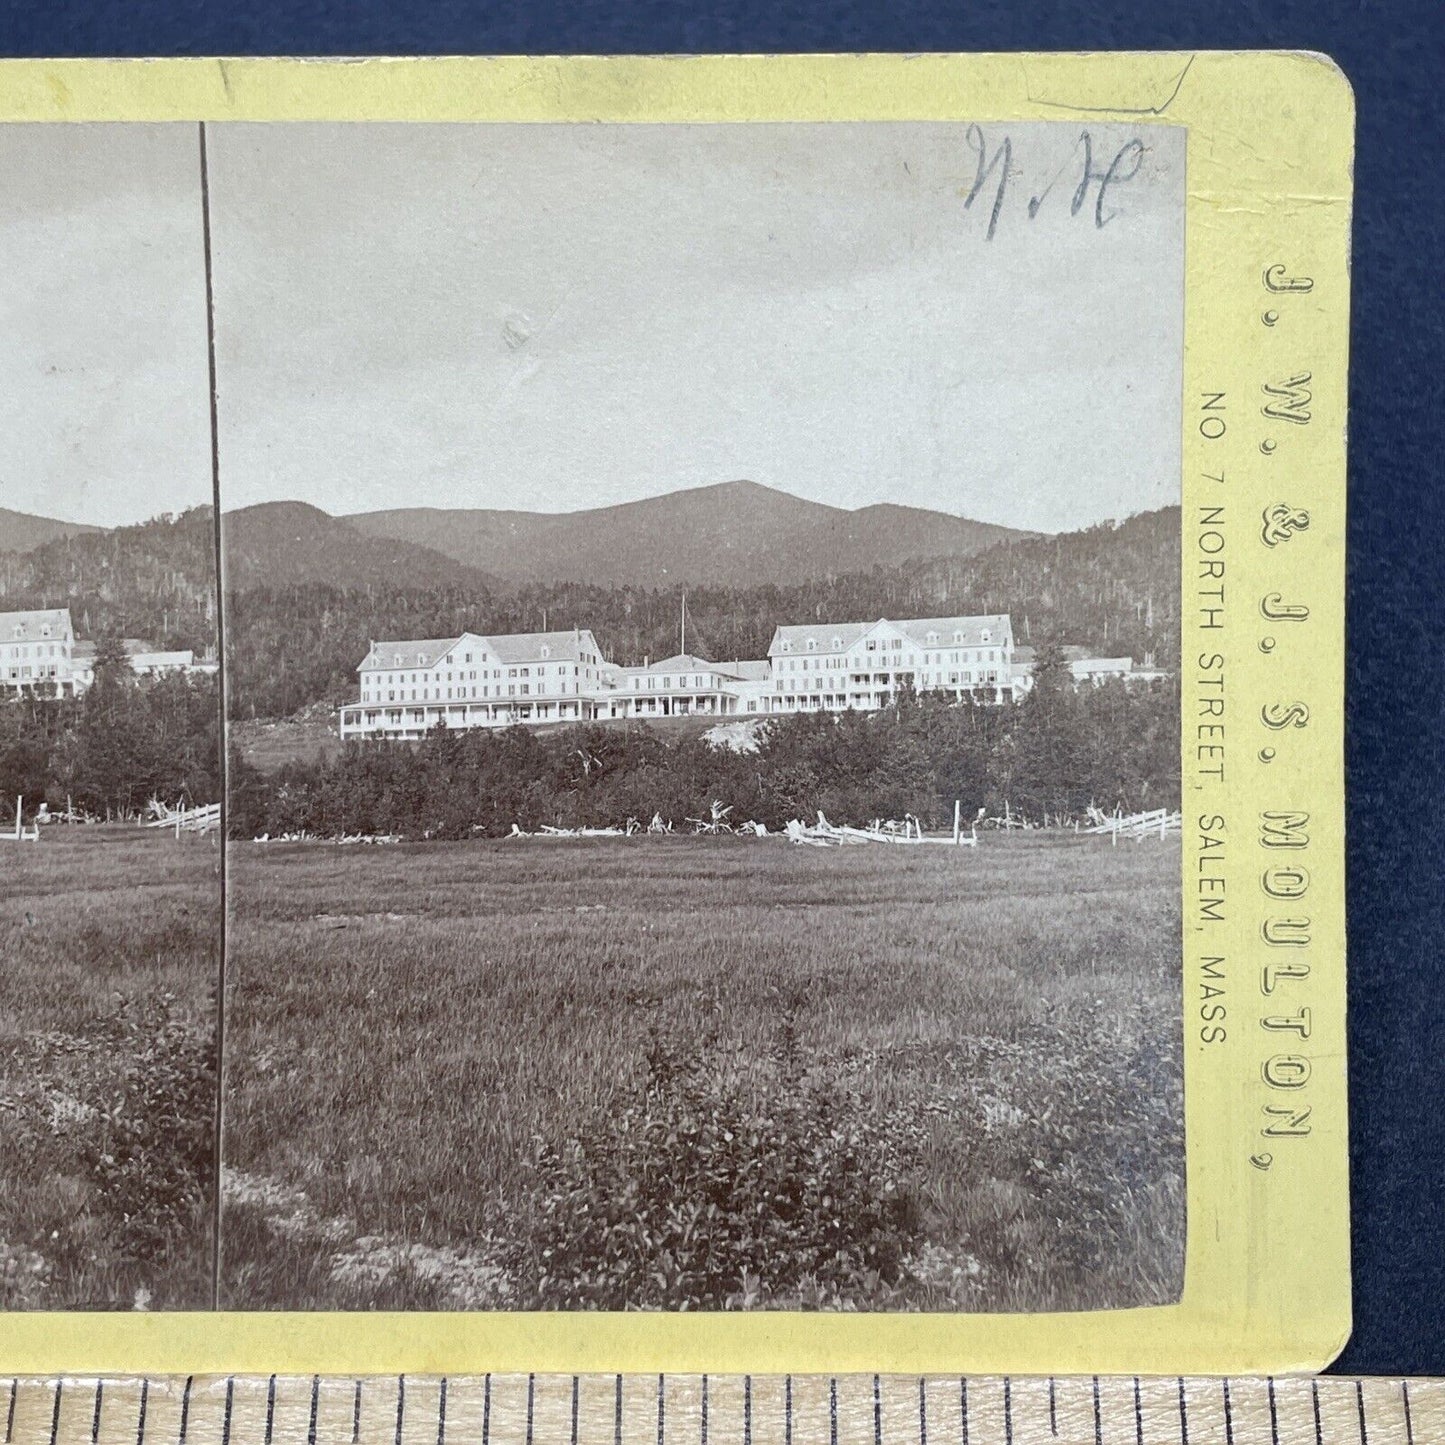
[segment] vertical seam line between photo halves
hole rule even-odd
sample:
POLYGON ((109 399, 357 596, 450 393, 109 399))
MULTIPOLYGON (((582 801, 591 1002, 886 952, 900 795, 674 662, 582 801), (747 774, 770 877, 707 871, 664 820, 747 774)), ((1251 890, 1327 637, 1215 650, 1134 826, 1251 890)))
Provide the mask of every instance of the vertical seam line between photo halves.
POLYGON ((207 349, 209 426, 215 589, 218 695, 219 801, 219 910, 220 922, 215 1011, 215 1045, 216 1079, 214 1106, 212 1229, 210 1309, 220 1309, 223 1152, 228 910, 228 726, 225 609, 219 452, 217 378, 209 178, 206 123, 198 122, 198 141, 207 349))

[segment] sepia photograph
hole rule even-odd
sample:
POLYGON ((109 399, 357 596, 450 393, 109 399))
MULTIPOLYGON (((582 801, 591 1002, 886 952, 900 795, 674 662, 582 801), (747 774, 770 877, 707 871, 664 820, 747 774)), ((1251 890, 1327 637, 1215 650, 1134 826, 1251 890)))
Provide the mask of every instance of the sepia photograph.
POLYGON ((1179 706, 1184 133, 1170 126, 946 123, 0 126, 5 468, 0 497, 0 1309, 515 1310, 1046 1312, 1136 1308, 1179 1300, 1185 1260, 1179 706))
POLYGON ((108 125, 0 126, 0 426, 5 460, 0 475, 0 1310, 206 1308, 213 1301, 218 989, 222 939, 221 717, 201 191, 195 128, 108 125))
POLYGON ((1059 124, 215 125, 206 127, 225 642, 227 899, 219 1304, 233 1310, 1082 1311, 1169 1304, 1180 1298, 1186 1237, 1181 1020, 1179 597, 1184 176, 1183 130, 1059 124))

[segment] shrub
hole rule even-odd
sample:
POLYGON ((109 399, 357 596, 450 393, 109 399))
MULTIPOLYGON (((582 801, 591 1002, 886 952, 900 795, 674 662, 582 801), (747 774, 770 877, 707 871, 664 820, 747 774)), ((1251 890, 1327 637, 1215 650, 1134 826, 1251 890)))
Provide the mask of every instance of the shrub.
POLYGON ((750 1068, 740 1049, 687 1054, 664 1035, 653 1035, 641 1095, 619 1110, 602 1111, 559 1147, 540 1144, 534 1164, 534 1194, 510 1271, 533 1308, 722 1309, 763 1305, 854 1306, 899 1280, 922 1231, 919 1211, 908 1182, 918 1139, 877 1114, 854 1084, 799 1064, 786 1018, 777 1050, 750 1068))
POLYGON ((124 1004, 111 1021, 120 1066, 112 1088, 81 1141, 81 1155, 106 1210, 121 1227, 129 1253, 140 1260, 163 1254, 173 1239, 190 1227, 209 1197, 214 1164, 215 1052, 213 1035, 182 1016, 172 995, 162 992, 136 1005, 124 1004))
POLYGON ((146 1263, 188 1244, 211 1194, 216 1079, 214 1038, 210 1028, 187 1017, 171 994, 165 992, 123 1002, 87 1036, 49 1035, 34 1041, 22 1093, 6 1101, 25 1150, 51 1173, 78 1176, 90 1185, 87 1209, 103 1223, 110 1251, 117 1258, 146 1263))

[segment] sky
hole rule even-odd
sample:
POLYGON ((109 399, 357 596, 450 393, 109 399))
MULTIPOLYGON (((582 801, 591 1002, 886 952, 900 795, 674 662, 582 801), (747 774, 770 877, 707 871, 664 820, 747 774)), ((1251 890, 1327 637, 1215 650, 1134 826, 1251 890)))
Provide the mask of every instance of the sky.
MULTIPOLYGON (((742 477, 840 507, 894 501, 1037 530, 1064 530, 1178 501, 1181 415, 1184 140, 1178 128, 1089 126, 1093 181, 1073 208, 1085 156, 1077 124, 984 127, 990 157, 1008 136, 1012 161, 993 239, 986 237, 1000 169, 966 207, 978 164, 965 124, 658 126, 225 125, 208 127, 223 506, 299 498, 335 514, 416 505, 574 511, 742 477), (1142 138, 1142 151, 1125 150, 1099 212, 1100 177, 1121 150, 1142 138)), ((0 127, 0 316, 7 340, 0 354, 0 506, 108 524, 177 508, 210 495, 201 215, 195 127, 0 127)))

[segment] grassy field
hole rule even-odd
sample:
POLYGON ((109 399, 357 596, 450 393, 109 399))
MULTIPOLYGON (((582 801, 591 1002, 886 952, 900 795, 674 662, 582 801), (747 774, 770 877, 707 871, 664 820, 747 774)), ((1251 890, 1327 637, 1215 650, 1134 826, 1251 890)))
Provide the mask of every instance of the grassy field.
POLYGON ((214 1002, 221 920, 218 840, 107 826, 45 829, 37 845, 0 844, 0 1308, 204 1307, 210 1303, 214 1089, 214 1002))
POLYGON ((1145 1305, 1178 1297, 1184 1244, 1178 839, 1115 847, 1093 838, 989 834, 977 848, 796 848, 777 840, 679 838, 398 845, 237 844, 232 848, 222 1290, 226 1308, 438 1308, 594 1304, 1001 1310, 1145 1305))
POLYGON ((291 762, 329 761, 342 747, 336 715, 311 716, 271 720, 248 720, 234 719, 227 725, 230 743, 246 761, 264 772, 273 772, 291 762))

